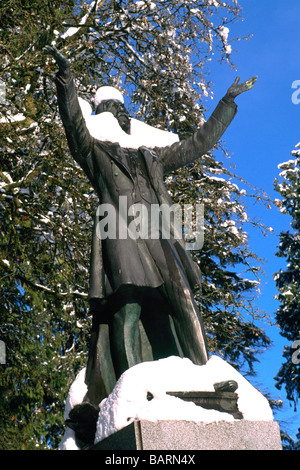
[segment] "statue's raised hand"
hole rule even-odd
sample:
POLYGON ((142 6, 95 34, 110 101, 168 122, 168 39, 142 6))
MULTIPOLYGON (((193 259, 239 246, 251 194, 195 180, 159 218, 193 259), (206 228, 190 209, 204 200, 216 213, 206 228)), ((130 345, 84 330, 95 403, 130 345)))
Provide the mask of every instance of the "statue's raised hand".
POLYGON ((53 46, 47 45, 49 46, 45 46, 43 50, 54 58, 60 70, 63 71, 70 67, 70 63, 69 62, 58 50, 55 46, 53 46))
POLYGON ((257 80, 257 76, 255 76, 240 84, 239 83, 240 77, 237 77, 234 82, 229 88, 226 94, 226 98, 233 100, 239 95, 242 93, 252 89, 254 86, 257 80))

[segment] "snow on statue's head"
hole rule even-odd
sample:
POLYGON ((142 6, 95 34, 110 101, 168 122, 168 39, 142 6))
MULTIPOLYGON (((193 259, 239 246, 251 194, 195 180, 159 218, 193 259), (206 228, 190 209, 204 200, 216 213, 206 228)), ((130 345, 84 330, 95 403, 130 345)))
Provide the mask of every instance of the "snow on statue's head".
POLYGON ((110 86, 101 86, 96 92, 94 100, 96 108, 102 101, 111 100, 115 100, 120 101, 123 105, 124 103, 124 99, 122 94, 119 90, 114 87, 110 86))
POLYGON ((126 148, 137 149, 141 147, 146 147, 151 148, 168 146, 179 141, 178 135, 170 132, 155 128, 139 120, 130 117, 125 107, 122 93, 114 87, 105 86, 98 89, 94 97, 95 113, 93 113, 92 106, 85 100, 79 97, 79 103, 88 129, 92 137, 98 140, 102 141, 118 143, 121 147, 126 148))
POLYGON ((99 114, 103 112, 109 112, 113 114, 118 121, 121 128, 128 134, 130 134, 130 120, 129 115, 124 105, 124 101, 123 96, 121 92, 115 88, 110 86, 103 86, 98 89, 96 93, 94 101, 96 106, 96 114, 99 114))

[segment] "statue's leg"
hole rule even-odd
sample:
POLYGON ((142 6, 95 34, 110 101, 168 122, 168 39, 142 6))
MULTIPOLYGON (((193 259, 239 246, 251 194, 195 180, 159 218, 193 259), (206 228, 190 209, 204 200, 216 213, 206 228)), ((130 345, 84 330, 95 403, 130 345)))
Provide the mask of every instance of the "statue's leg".
POLYGON ((174 326, 181 350, 184 356, 190 359, 197 365, 202 365, 206 363, 208 359, 207 348, 204 329, 200 313, 197 307, 188 278, 175 246, 172 242, 166 239, 160 239, 159 243, 149 242, 149 250, 158 267, 164 282, 163 286, 159 288, 168 302, 174 326))
POLYGON ((112 356, 117 378, 129 368, 141 362, 142 362, 141 341, 139 327, 139 322, 141 311, 140 303, 126 303, 118 312, 114 314, 110 335, 112 356))
POLYGON ((98 299, 90 299, 90 312, 92 315, 92 325, 89 344, 89 352, 85 382, 88 387, 88 391, 84 401, 89 402, 97 406, 103 398, 107 397, 112 390, 116 382, 115 372, 110 353, 109 324, 106 320, 103 306, 98 299))
POLYGON ((175 329, 184 357, 188 358, 197 365, 204 365, 208 359, 207 344, 202 319, 192 292, 186 285, 182 285, 178 282, 176 289, 172 282, 171 282, 164 286, 163 291, 169 300, 172 312, 172 317, 175 329))
POLYGON ((150 344, 152 353, 152 360, 156 360, 169 357, 170 356, 178 356, 182 355, 178 345, 178 341, 170 320, 170 307, 164 296, 161 293, 159 289, 150 289, 145 299, 142 306, 141 320, 150 344))

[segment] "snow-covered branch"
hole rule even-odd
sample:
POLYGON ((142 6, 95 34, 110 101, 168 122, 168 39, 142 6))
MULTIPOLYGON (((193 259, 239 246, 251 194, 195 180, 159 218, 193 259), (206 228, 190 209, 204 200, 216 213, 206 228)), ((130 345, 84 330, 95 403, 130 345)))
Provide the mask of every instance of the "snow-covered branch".
POLYGON ((88 295, 88 294, 84 292, 80 292, 77 290, 65 292, 61 292, 53 290, 48 287, 36 282, 30 280, 23 275, 21 274, 17 274, 16 277, 17 278, 24 283, 31 286, 31 288, 34 288, 38 290, 56 296, 54 297, 63 298, 81 298, 86 299, 88 295))
MULTIPOLYGON (((65 39, 74 35, 79 31, 82 26, 86 25, 87 21, 92 13, 97 11, 97 10, 104 2, 104 0, 96 0, 98 1, 93 1, 90 5, 87 12, 82 18, 79 23, 79 27, 69 27, 60 37, 61 39, 65 39)), ((53 45, 57 41, 53 41, 53 45)))

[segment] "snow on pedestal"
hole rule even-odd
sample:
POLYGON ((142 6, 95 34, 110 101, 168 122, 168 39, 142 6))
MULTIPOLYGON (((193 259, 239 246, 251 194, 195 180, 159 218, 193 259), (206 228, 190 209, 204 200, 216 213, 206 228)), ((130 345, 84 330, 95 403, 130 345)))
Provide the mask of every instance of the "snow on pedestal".
MULTIPOLYGON (((194 404, 169 395, 165 392, 180 391, 214 391, 213 384, 227 380, 235 380, 238 384, 238 407, 245 420, 256 421, 273 421, 272 411, 266 398, 247 381, 244 377, 225 361, 216 356, 212 356, 204 367, 195 365, 188 359, 173 356, 166 359, 139 364, 127 370, 120 378, 111 394, 101 402, 95 438, 95 444, 135 421, 145 420, 154 422, 160 420, 180 420, 207 423, 222 421, 234 421, 233 415, 215 410, 208 410, 194 404)), ((71 408, 81 402, 86 392, 84 381, 85 369, 78 375, 70 390, 66 404, 66 419, 71 408)), ((73 431, 67 430, 59 449, 72 449, 76 448, 73 431)))
MULTIPOLYGON (((66 421, 69 417, 69 413, 73 407, 82 402, 87 392, 87 387, 85 383, 85 379, 86 367, 79 372, 70 388, 66 401, 65 408, 64 418, 66 421)), ((78 450, 75 440, 75 433, 71 428, 67 428, 65 432, 62 440, 59 447, 59 450, 78 450)))

